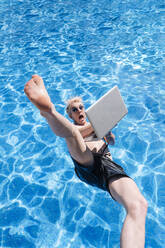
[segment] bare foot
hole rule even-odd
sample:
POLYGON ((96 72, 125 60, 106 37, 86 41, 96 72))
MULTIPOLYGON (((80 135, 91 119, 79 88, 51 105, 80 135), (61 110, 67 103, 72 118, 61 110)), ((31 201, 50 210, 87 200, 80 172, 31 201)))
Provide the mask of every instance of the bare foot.
POLYGON ((49 112, 51 111, 52 104, 50 98, 44 85, 43 81, 41 77, 37 75, 33 75, 31 79, 26 84, 24 90, 26 94, 29 99, 40 111, 49 112))

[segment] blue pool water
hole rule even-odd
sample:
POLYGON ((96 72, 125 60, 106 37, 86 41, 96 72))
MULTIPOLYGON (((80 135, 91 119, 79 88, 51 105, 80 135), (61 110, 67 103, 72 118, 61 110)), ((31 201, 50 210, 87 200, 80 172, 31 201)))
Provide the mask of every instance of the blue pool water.
POLYGON ((122 165, 127 172, 135 181, 148 202, 149 206, 146 224, 146 248, 165 248, 165 195, 164 191, 165 169, 165 69, 164 61, 165 21, 165 5, 163 0, 90 0, 59 0, 55 1, 49 0, 16 0, 5 0, 0 2, 0 134, 0 247, 33 248, 119 248, 120 232, 125 215, 124 209, 110 198, 108 193, 84 184, 75 176, 72 163, 63 140, 53 135, 50 129, 35 107, 27 99, 23 90, 25 82, 34 74, 38 74, 42 76, 53 102, 60 113, 66 115, 64 108, 67 99, 76 95, 82 95, 86 108, 114 85, 118 85, 129 110, 128 114, 113 131, 116 137, 116 145, 110 149, 115 161, 122 165))

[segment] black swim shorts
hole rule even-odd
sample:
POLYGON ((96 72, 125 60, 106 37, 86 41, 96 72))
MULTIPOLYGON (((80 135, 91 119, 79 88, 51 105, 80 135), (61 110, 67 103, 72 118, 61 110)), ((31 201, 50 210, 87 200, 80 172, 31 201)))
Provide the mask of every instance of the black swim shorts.
POLYGON ((111 194, 108 186, 110 179, 117 179, 123 177, 129 177, 121 166, 117 164, 113 161, 111 159, 109 156, 96 153, 93 153, 94 158, 94 162, 93 166, 86 167, 80 164, 75 160, 72 158, 73 161, 75 166, 75 171, 78 177, 84 182, 91 185, 102 189, 109 192, 111 194))

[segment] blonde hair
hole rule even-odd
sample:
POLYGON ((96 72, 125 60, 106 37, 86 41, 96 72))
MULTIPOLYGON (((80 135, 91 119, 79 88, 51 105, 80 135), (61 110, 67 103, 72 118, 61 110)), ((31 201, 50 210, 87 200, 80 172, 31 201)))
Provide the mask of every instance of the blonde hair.
POLYGON ((83 103, 82 98, 80 97, 76 97, 69 99, 67 102, 66 107, 66 111, 69 116, 70 118, 71 116, 71 103, 75 102, 79 102, 83 103))

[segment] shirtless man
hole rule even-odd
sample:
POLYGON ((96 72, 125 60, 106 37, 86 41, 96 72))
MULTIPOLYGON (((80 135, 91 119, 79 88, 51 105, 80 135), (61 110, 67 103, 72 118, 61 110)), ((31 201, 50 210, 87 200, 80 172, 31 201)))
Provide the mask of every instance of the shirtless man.
MULTIPOLYGON (((127 214, 121 231, 120 248, 144 248, 145 238, 145 221, 147 210, 147 203, 144 197, 142 196, 133 180, 127 176, 123 169, 111 160, 111 157, 106 148, 103 140, 97 140, 95 137, 94 132, 90 124, 87 123, 83 104, 80 98, 71 99, 68 103, 67 110, 69 117, 75 122, 73 123, 58 113, 53 105, 44 85, 42 78, 37 75, 35 75, 26 83, 24 91, 29 99, 40 111, 41 115, 45 117, 48 123, 55 134, 65 139, 71 156, 75 165, 75 171, 79 178, 88 183, 108 191, 115 200, 124 206, 127 214)), ((107 138, 109 143, 113 145, 114 143, 114 135, 110 132, 107 138)))

